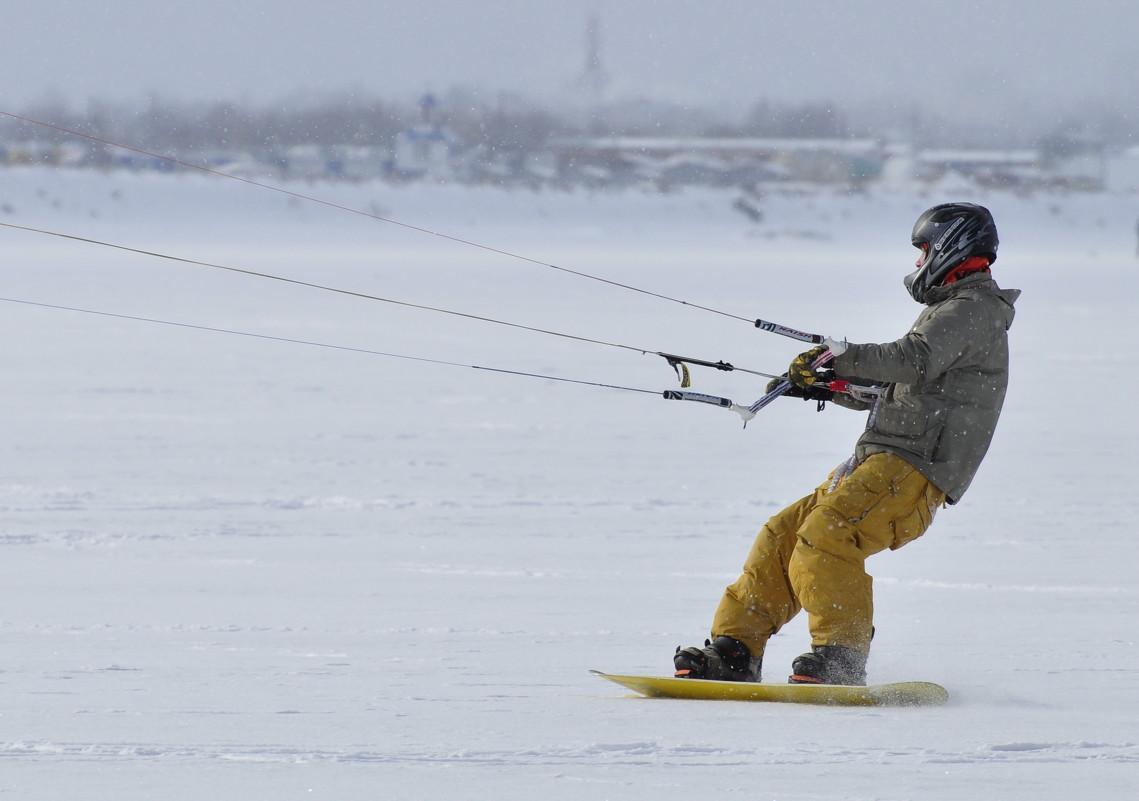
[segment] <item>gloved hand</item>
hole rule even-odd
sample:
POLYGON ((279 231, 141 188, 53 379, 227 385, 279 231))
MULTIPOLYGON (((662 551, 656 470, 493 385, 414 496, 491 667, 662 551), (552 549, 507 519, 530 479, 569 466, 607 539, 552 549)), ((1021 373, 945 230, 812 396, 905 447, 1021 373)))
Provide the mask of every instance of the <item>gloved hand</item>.
MULTIPOLYGON (((791 384, 790 388, 784 392, 784 397, 789 397, 800 398, 804 400, 825 401, 829 401, 833 400, 833 391, 817 385, 804 389, 791 384)), ((767 385, 765 389, 765 393, 769 393, 787 378, 787 373, 782 377, 771 380, 767 385)))
MULTIPOLYGON (((821 381, 828 382, 833 375, 833 371, 822 372, 822 367, 816 368, 811 365, 828 349, 826 345, 818 345, 796 357, 792 362, 789 368, 788 375, 789 379, 794 386, 804 390, 821 381)), ((826 362, 829 364, 833 359, 826 362)))

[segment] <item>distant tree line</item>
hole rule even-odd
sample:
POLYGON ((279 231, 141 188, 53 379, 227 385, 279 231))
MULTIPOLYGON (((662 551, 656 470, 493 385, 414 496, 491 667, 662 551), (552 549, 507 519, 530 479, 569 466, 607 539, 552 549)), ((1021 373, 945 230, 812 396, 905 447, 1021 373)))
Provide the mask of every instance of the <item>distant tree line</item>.
MULTIPOLYGON (((1139 138, 1139 123, 1128 109, 1076 108, 1064 118, 1050 120, 1047 128, 1032 125, 986 126, 985 120, 957 120, 915 107, 842 109, 828 102, 783 103, 760 99, 741 110, 714 110, 646 100, 633 100, 601 104, 560 105, 555 109, 515 95, 488 96, 469 90, 452 90, 437 99, 432 119, 450 128, 463 142, 488 149, 535 150, 556 136, 687 136, 809 138, 858 137, 904 140, 921 147, 1045 147, 1054 152, 1092 138, 1108 142, 1132 142, 1139 138)), ((79 111, 60 100, 45 99, 17 113, 103 139, 163 153, 184 153, 216 149, 263 151, 302 145, 383 147, 421 119, 424 111, 414 103, 392 101, 346 93, 315 99, 299 99, 257 106, 231 102, 175 102, 155 96, 140 106, 91 99, 79 111)), ((0 117, 0 143, 32 140, 64 141, 67 135, 0 117)))

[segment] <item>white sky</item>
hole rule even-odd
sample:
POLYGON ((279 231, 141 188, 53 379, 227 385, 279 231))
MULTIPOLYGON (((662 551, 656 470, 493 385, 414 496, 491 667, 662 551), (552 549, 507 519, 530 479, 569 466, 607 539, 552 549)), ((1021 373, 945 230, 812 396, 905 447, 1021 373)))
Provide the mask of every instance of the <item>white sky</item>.
POLYGON ((295 0, 36 0, 6 14, 0 30, 0 108, 11 110, 48 96, 78 104, 89 98, 138 101, 153 92, 172 100, 235 100, 264 105, 302 91, 313 94, 353 90, 369 96, 405 100, 463 85, 494 96, 505 91, 550 98, 570 86, 585 64, 585 22, 592 13, 600 18, 603 59, 615 97, 641 96, 745 108, 760 97, 780 101, 835 101, 840 107, 865 102, 917 102, 940 113, 997 115, 1012 121, 1022 112, 1058 114, 1083 100, 1109 101, 1130 116, 1139 105, 1139 3, 1134 0, 1001 0, 930 3, 922 0, 810 0, 803 2, 736 0, 327 0, 318 3, 295 0))

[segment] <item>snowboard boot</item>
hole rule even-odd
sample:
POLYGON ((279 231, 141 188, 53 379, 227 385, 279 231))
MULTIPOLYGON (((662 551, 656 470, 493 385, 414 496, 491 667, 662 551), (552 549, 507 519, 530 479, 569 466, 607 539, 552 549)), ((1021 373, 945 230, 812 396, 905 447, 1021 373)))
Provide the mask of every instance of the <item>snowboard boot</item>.
POLYGON ((703 648, 693 646, 684 648, 678 647, 674 656, 675 676, 681 678, 690 678, 746 682, 760 682, 762 655, 754 658, 745 644, 733 638, 725 636, 717 636, 713 641, 706 640, 703 648))
POLYGON ((845 685, 866 685, 866 656, 856 650, 840 646, 813 646, 812 651, 795 658, 792 664, 792 675, 788 678, 789 683, 845 685))

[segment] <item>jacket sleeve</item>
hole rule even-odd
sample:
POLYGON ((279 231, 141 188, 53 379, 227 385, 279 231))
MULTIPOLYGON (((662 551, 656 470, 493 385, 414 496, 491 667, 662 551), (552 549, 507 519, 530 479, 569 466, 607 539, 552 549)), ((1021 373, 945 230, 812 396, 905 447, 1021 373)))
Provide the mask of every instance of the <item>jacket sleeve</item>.
POLYGON ((840 377, 859 376, 874 382, 918 385, 935 379, 954 367, 970 362, 985 345, 989 326, 983 305, 964 298, 956 298, 927 309, 905 336, 891 343, 851 345, 835 362, 835 371, 840 377))

